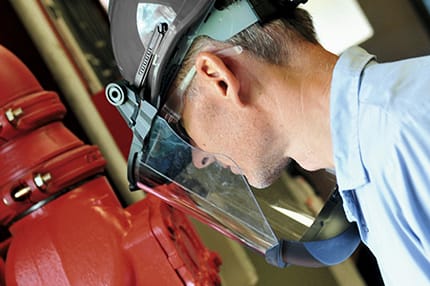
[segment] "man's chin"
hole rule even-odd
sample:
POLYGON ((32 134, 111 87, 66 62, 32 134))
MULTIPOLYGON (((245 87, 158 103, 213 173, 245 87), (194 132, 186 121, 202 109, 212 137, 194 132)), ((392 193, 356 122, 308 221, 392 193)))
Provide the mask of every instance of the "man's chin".
MULTIPOLYGON (((280 178, 281 174, 285 171, 286 166, 291 162, 290 158, 286 158, 285 160, 279 161, 276 163, 272 163, 268 165, 261 166, 257 169, 250 169, 245 172, 245 176, 251 186, 257 189, 263 189, 267 188, 280 178), (247 172, 252 171, 249 173, 247 172)), ((274 160, 270 161, 273 162, 274 160)))
POLYGON ((253 184, 250 183, 251 186, 256 189, 264 189, 270 187, 273 182, 267 182, 263 183, 253 184))
POLYGON ((280 176, 280 171, 277 175, 273 174, 271 176, 267 176, 253 177, 251 176, 246 178, 248 182, 253 188, 260 189, 264 189, 270 187, 280 176))

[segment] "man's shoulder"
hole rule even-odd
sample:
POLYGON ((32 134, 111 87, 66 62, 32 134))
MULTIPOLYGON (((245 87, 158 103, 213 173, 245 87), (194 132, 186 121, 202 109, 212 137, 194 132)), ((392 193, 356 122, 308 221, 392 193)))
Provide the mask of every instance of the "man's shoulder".
MULTIPOLYGON (((429 130, 430 118, 430 56, 414 58, 388 63, 373 63, 369 65, 364 69, 360 86, 358 99, 359 103, 359 113, 360 121, 366 128, 373 129, 381 135, 390 132, 400 132, 406 129, 420 131, 429 130)), ((385 141, 391 138, 386 136, 385 141)))
POLYGON ((408 106, 419 105, 421 101, 428 101, 430 86, 430 56, 419 57, 384 63, 378 63, 375 61, 367 65, 363 71, 361 78, 359 92, 360 94, 359 99, 361 103, 376 104, 381 104, 385 108, 398 108, 403 109, 408 106))

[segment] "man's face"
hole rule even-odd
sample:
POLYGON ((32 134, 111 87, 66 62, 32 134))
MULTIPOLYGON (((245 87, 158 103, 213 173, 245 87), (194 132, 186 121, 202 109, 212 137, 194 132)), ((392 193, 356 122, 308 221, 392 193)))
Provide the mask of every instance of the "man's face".
MULTIPOLYGON (((278 154, 280 150, 275 143, 274 133, 270 128, 266 116, 256 108, 240 108, 225 98, 214 95, 211 90, 203 87, 198 95, 185 98, 182 120, 187 133, 192 139, 194 145, 203 151, 215 154, 216 159, 227 168, 231 169, 233 173, 239 173, 237 166, 232 166, 232 162, 217 154, 222 154, 233 160, 238 166, 252 186, 259 188, 267 187, 277 178, 289 160, 278 154)), ((214 158, 207 158, 196 152, 192 155, 195 167, 203 167, 211 162, 214 158)))

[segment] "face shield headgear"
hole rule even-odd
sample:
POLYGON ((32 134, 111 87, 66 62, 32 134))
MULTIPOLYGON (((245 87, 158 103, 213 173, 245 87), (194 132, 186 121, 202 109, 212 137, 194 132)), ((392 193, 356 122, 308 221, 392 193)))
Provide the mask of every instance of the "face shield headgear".
MULTIPOLYGON (((274 1, 238 0, 222 9, 218 9, 215 1, 205 0, 188 1, 184 0, 110 0, 109 7, 112 41, 115 57, 124 81, 109 84, 105 89, 109 102, 115 105, 134 133, 128 161, 128 176, 132 188, 144 190, 161 198, 170 204, 192 215, 226 235, 265 255, 267 262, 280 267, 290 264, 309 266, 322 266, 336 264, 349 257, 359 243, 356 227, 346 221, 339 195, 335 190, 318 215, 313 215, 293 205, 290 198, 286 194, 270 192, 256 196, 233 160, 221 154, 209 154, 190 145, 168 121, 178 122, 181 112, 183 92, 194 75, 192 68, 179 89, 166 99, 167 92, 180 67, 185 55, 195 38, 201 34, 223 42, 255 23, 261 23, 288 13, 304 0, 274 1), (203 158, 206 163, 196 164, 192 158, 203 158)), ((213 51, 217 53, 241 53, 240 47, 234 47, 226 51, 213 51)))

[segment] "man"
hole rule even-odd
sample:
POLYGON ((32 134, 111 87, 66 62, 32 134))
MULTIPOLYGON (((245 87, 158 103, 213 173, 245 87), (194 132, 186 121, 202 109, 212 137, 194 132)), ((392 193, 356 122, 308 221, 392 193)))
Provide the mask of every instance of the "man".
POLYGON ((278 20, 262 28, 257 24, 227 42, 231 45, 239 45, 245 50, 242 54, 225 57, 204 50, 222 50, 226 44, 217 43, 206 39, 197 40, 197 45, 205 45, 193 58, 197 73, 184 99, 184 107, 182 119, 185 128, 196 145, 205 151, 227 155, 232 158, 242 169, 251 185, 260 188, 266 187, 274 181, 288 162, 289 158, 293 158, 305 168, 313 170, 324 167, 333 168, 331 148, 329 112, 329 97, 331 72, 337 60, 336 56, 324 50, 317 43, 310 21, 304 10, 297 10, 295 19, 289 19, 290 23, 278 20), (292 25, 301 25, 301 32, 294 30, 292 25), (289 109, 281 108, 288 105, 289 109))
POLYGON ((286 19, 278 19, 262 27, 256 24, 223 43, 204 38, 196 40, 172 89, 176 89, 193 64, 196 72, 183 97, 182 123, 185 129, 195 145, 208 152, 224 154, 232 158, 241 168, 250 184, 258 188, 270 186, 291 157, 307 170, 326 168, 335 169, 339 186, 348 218, 358 223, 362 240, 376 255, 386 285, 404 285, 410 281, 415 285, 427 285, 430 281, 430 191, 430 180, 425 171, 430 169, 429 151, 430 102, 426 96, 430 87, 430 81, 424 77, 430 73, 430 57, 388 64, 378 64, 373 57, 358 47, 349 49, 339 58, 323 49, 316 41, 310 19, 305 11, 298 9, 286 19), (217 55, 216 51, 239 45, 244 52, 227 56, 217 55))
MULTIPOLYGON (((349 220, 357 223, 362 241, 371 249, 377 258, 386 285, 425 285, 430 283, 430 207, 429 177, 425 172, 430 169, 429 148, 430 102, 425 96, 430 88, 430 82, 425 78, 430 72, 430 57, 379 65, 373 57, 358 47, 350 48, 339 57, 326 51, 316 40, 310 17, 304 10, 294 9, 278 15, 275 19, 262 24, 254 24, 224 41, 216 41, 204 36, 196 38, 167 93, 167 101, 158 98, 158 87, 154 85, 146 89, 156 94, 156 103, 162 102, 160 113, 168 120, 181 124, 193 145, 212 154, 223 154, 237 163, 251 185, 260 188, 270 185, 292 158, 307 170, 331 169, 335 171, 346 214, 349 220)), ((168 6, 148 4, 140 16, 152 12, 168 21, 174 15, 168 6)), ((157 49, 165 30, 161 29, 149 32, 149 51, 157 49)), ((150 78, 151 82, 161 81, 162 59, 157 58, 150 78)), ((210 159, 195 152, 193 162, 197 167, 210 164, 210 159)), ((137 75, 142 70, 146 72, 152 54, 144 54, 137 75)), ((147 80, 145 76, 133 78, 136 69, 127 77, 138 86, 147 80)), ((179 51, 183 42, 170 38, 162 44, 175 43, 179 51)), ((219 157, 217 159, 236 172, 236 168, 219 157)), ((119 58, 129 66, 135 63, 119 58)), ((118 35, 129 29, 118 29, 118 35)), ((161 51, 174 50, 163 46, 161 51)), ((130 19, 120 18, 116 23, 130 19)))

